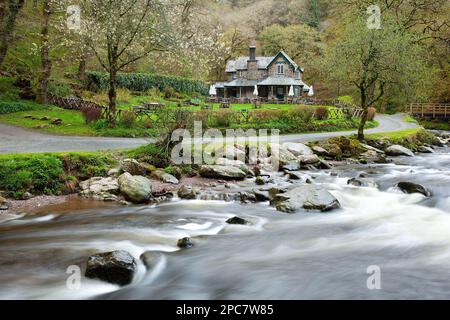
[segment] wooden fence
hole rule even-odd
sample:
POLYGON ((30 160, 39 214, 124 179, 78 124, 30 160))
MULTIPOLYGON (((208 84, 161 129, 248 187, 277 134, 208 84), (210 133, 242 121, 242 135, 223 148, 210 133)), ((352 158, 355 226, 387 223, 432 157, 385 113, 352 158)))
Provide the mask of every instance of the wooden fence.
POLYGON ((409 107, 408 105, 406 112, 415 117, 426 118, 430 118, 437 119, 435 118, 450 119, 450 104, 443 104, 421 103, 412 103, 409 107))

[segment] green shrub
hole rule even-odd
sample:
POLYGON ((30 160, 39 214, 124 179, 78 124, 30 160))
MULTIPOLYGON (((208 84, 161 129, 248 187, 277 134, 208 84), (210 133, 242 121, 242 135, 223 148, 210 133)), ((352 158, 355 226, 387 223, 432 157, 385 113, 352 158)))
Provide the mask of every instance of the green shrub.
POLYGON ((6 101, 0 101, 0 114, 6 114, 25 111, 30 111, 35 110, 39 108, 43 108, 44 107, 37 104, 29 102, 6 101))
POLYGON ((5 100, 18 100, 20 91, 14 84, 16 80, 15 78, 10 77, 0 76, 0 98, 4 99, 5 100))
POLYGON ((48 87, 49 93, 59 97, 68 97, 73 95, 73 91, 71 87, 69 85, 61 83, 51 82, 50 82, 48 87))
POLYGON ((136 116, 134 112, 130 111, 124 111, 121 113, 120 120, 120 125, 125 128, 130 129, 135 127, 136 123, 136 116))
MULTIPOLYGON (((153 74, 135 73, 122 73, 117 76, 118 86, 132 91, 145 92, 151 89, 155 88, 162 92, 167 87, 172 87, 176 92, 193 93, 198 93, 203 95, 207 95, 209 89, 207 84, 201 81, 178 77, 172 76, 166 76, 153 74)), ((107 90, 109 86, 109 74, 98 72, 87 72, 88 82, 88 87, 92 90, 98 89, 99 90, 107 90)))
POLYGON ((20 156, 4 160, 0 159, 0 189, 5 190, 7 195, 10 195, 16 198, 20 198, 26 192, 30 192, 33 194, 57 194, 62 186, 64 179, 64 172, 61 160, 52 155, 37 155, 35 156, 20 156))
POLYGON ((127 155, 131 158, 139 159, 141 162, 145 162, 153 165, 159 168, 164 168, 170 165, 170 161, 169 156, 163 148, 153 144, 151 144, 129 151, 127 155))

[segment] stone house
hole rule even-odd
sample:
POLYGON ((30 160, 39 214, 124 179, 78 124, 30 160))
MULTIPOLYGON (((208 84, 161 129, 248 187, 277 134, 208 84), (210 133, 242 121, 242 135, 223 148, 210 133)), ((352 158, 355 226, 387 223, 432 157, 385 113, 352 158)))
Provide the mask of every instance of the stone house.
POLYGON ((284 100, 288 97, 290 90, 294 90, 294 97, 301 97, 304 93, 309 91, 310 87, 303 82, 302 79, 304 70, 297 65, 284 51, 280 51, 277 55, 270 57, 256 57, 256 47, 252 46, 249 49, 249 56, 245 57, 240 57, 234 60, 230 60, 226 65, 227 82, 216 83, 217 96, 220 98, 254 98, 255 85, 258 87, 258 97, 263 99, 274 100, 284 100))

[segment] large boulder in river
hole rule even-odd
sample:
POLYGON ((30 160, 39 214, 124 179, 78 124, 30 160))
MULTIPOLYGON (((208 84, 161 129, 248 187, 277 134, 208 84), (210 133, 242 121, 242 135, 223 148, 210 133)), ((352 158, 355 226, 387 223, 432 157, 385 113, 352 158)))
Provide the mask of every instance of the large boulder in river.
POLYGON ((410 150, 409 149, 399 145, 393 145, 389 147, 385 150, 385 151, 388 156, 406 156, 413 157, 414 155, 414 153, 410 150))
POLYGON ((410 194, 417 193, 421 194, 427 197, 431 196, 431 192, 429 192, 426 188, 421 185, 409 182, 401 182, 397 184, 397 186, 402 192, 410 194))
POLYGON ((330 193, 326 190, 316 185, 306 185, 294 189, 282 194, 278 194, 273 201, 278 211, 290 213, 294 213, 302 209, 311 210, 318 210, 325 212, 340 208, 341 207, 339 201, 330 193))
POLYGON ((314 153, 315 154, 319 156, 329 156, 329 152, 327 150, 320 146, 314 146, 313 145, 312 150, 314 153))
POLYGON ((122 194, 129 200, 135 203, 141 203, 149 200, 151 195, 152 189, 152 185, 149 179, 141 176, 133 176, 129 173, 125 173, 119 177, 119 187, 122 194))
POLYGON ((9 208, 9 206, 7 200, 1 196, 0 197, 0 211, 8 210, 9 208))
POLYGON ((208 165, 204 165, 200 167, 199 173, 202 177, 209 178, 219 179, 232 180, 241 180, 246 177, 246 173, 237 167, 231 166, 208 165))
POLYGON ((307 155, 299 156, 298 158, 301 164, 304 165, 312 165, 317 164, 321 162, 321 160, 317 155, 313 154, 311 155, 307 155))
POLYGON ((296 156, 284 147, 277 144, 270 144, 270 148, 271 156, 270 161, 272 165, 274 165, 278 164, 279 166, 283 166, 287 164, 298 160, 296 156))
POLYGON ((97 279, 111 283, 123 286, 131 283, 137 267, 137 264, 134 258, 127 251, 112 251, 114 252, 101 253, 88 258, 86 273, 87 278, 97 279))
POLYGON ((290 152, 295 156, 299 156, 312 155, 313 153, 313 151, 307 146, 303 144, 299 143, 286 142, 281 146, 286 149, 290 152))

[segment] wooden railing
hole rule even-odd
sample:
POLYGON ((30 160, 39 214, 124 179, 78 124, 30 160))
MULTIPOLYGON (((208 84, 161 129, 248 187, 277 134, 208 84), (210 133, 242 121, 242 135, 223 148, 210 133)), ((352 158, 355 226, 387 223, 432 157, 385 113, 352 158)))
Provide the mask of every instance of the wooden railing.
POLYGON ((442 104, 422 103, 413 103, 407 108, 406 112, 416 117, 431 118, 443 118, 445 119, 450 118, 450 104, 442 104))

